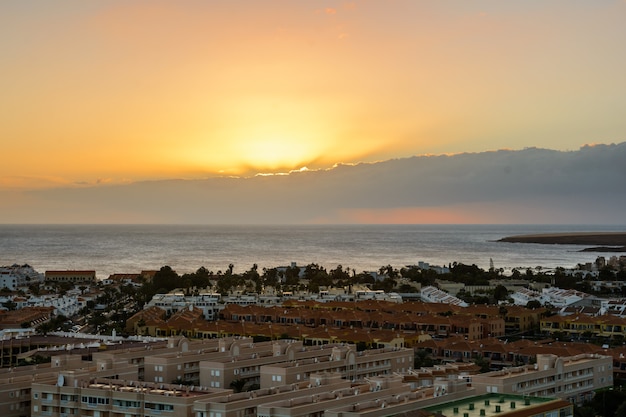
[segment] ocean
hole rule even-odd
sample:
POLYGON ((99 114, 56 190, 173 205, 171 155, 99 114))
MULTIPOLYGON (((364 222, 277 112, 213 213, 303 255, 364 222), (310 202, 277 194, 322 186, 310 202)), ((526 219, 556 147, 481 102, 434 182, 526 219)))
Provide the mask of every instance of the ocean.
POLYGON ((308 225, 292 226, 138 225, 0 225, 0 265, 29 264, 38 271, 71 269, 96 271, 97 278, 103 279, 114 273, 137 273, 143 270, 153 270, 168 265, 181 274, 194 271, 203 266, 214 272, 227 270, 229 264, 233 263, 235 272, 242 272, 257 264, 259 269, 286 266, 293 262, 300 266, 316 263, 330 271, 340 265, 358 272, 378 270, 381 266, 390 265, 397 269, 423 261, 435 265, 447 265, 454 262, 473 264, 487 270, 492 259, 495 267, 509 271, 513 268, 523 269, 540 267, 547 270, 557 267, 573 268, 579 263, 592 262, 599 256, 608 256, 612 254, 579 252, 584 247, 572 245, 548 245, 495 242, 500 238, 519 234, 600 231, 626 231, 626 226, 508 225, 308 225))

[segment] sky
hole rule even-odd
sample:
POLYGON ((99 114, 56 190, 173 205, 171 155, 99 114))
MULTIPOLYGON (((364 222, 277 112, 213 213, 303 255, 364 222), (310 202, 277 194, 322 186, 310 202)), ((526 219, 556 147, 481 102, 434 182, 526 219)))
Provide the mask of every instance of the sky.
POLYGON ((3 160, 0 166, 0 192, 25 204, 25 192, 44 189, 101 187, 152 180, 234 177, 328 169, 339 164, 370 163, 420 155, 444 155, 537 147, 572 152, 587 144, 609 144, 626 140, 626 53, 625 0, 477 1, 251 1, 67 0, 48 2, 22 0, 0 2, 0 137, 3 160))
POLYGON ((352 163, 418 155, 467 152, 535 146, 574 151, 584 144, 624 140, 626 92, 626 24, 626 2, 620 1, 357 1, 78 1, 43 2, 24 0, 0 3, 0 50, 3 57, 0 84, 0 135, 6 157, 0 169, 3 186, 40 186, 129 181, 158 178, 201 178, 217 174, 236 175, 329 167, 337 163, 352 163))

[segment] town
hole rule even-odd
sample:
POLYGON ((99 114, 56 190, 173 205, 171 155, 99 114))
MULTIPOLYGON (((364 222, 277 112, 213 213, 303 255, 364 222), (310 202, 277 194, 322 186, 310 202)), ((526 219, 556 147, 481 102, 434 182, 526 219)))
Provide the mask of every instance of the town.
POLYGON ((216 273, 203 268, 181 275, 168 266, 135 273, 117 273, 101 280, 93 270, 60 270, 40 272, 30 265, 0 266, 0 407, 8 416, 103 417, 166 416, 224 417, 263 416, 461 416, 561 416, 626 415, 626 394, 620 390, 626 374, 626 257, 612 257, 572 268, 511 270, 510 275, 492 265, 487 272, 473 265, 454 263, 440 267, 423 262, 396 269, 390 265, 359 273, 339 265, 330 271, 317 264, 280 266, 261 270, 254 264, 244 273, 234 273, 234 265, 216 273))

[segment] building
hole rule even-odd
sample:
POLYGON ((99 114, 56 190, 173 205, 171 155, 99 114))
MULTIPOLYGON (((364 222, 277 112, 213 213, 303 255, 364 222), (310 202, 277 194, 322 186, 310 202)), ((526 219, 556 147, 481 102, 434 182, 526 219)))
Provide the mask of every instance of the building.
POLYGON ((164 310, 169 316, 179 311, 193 307, 200 309, 203 315, 206 320, 214 320, 219 316, 219 312, 224 308, 224 304, 220 303, 221 295, 214 293, 201 293, 197 295, 185 295, 184 293, 176 292, 177 293, 157 294, 145 305, 145 309, 156 306, 164 310))
POLYGON ((462 300, 432 286, 428 286, 423 288, 422 287, 420 294, 421 298, 424 302, 435 303, 440 303, 466 307, 469 305, 462 300))
POLYGON ((615 336, 622 337, 626 337, 626 317, 616 316, 610 314, 599 316, 592 316, 584 314, 573 314, 564 316, 557 315, 541 318, 541 331, 550 334, 557 332, 563 332, 567 338, 578 338, 599 337, 614 338, 615 336))
POLYGON ((0 266, 0 288, 7 288, 12 291, 16 290, 20 287, 25 287, 29 285, 43 282, 43 274, 36 272, 30 265, 26 264, 22 265, 15 264, 10 266, 0 266))
POLYGON ((354 381, 376 376, 398 373, 407 373, 413 368, 414 354, 412 349, 396 349, 392 348, 357 351, 354 345, 341 345, 325 349, 326 355, 278 363, 261 367, 260 372, 260 388, 267 388, 309 380, 311 375, 324 371, 330 371, 338 373, 344 378, 354 381))
POLYGON ((32 392, 31 417, 46 416, 85 416, 96 417, 100 416, 121 417, 142 417, 164 415, 175 417, 189 417, 195 401, 223 395, 226 391, 168 384, 140 383, 112 378, 96 378, 89 375, 75 375, 71 373, 60 373, 55 383, 32 383, 32 392))
POLYGON ((592 398, 595 390, 613 386, 613 357, 595 354, 583 354, 571 357, 561 357, 551 354, 537 354, 537 364, 508 368, 502 370, 472 376, 472 384, 479 394, 498 393, 542 397, 557 397, 578 404, 592 398))
POLYGON ((45 281, 60 282, 69 282, 73 284, 84 283, 96 284, 96 272, 93 270, 66 270, 60 271, 50 270, 45 272, 45 281))
POLYGON ((255 343, 248 342, 248 349, 244 350, 245 344, 232 346, 230 355, 212 359, 208 358, 200 362, 200 384, 212 387, 229 387, 232 382, 238 380, 247 387, 259 384, 261 388, 274 387, 308 380, 312 373, 329 370, 340 373, 349 380, 366 375, 386 374, 411 368, 413 364, 413 350, 404 348, 385 348, 358 352, 355 345, 338 343, 323 345, 304 346, 301 341, 287 340, 280 340, 271 342, 255 343))
MULTIPOLYGON (((573 405, 567 401, 549 398, 529 397, 519 395, 485 394, 480 396, 470 397, 455 401, 447 402, 426 408, 417 415, 425 417, 439 415, 449 416, 462 415, 466 417, 538 417, 568 417, 573 416, 573 405)), ((353 417, 347 414, 340 417, 353 417)))
MULTIPOLYGON (((348 388, 328 389, 321 394, 303 395, 296 393, 292 398, 264 403, 257 407, 257 417, 266 417, 282 416, 289 417, 308 417, 315 416, 324 417, 365 416, 380 417, 395 416, 401 413, 437 404, 446 401, 468 397, 474 395, 474 390, 463 383, 458 385, 453 381, 443 381, 436 386, 413 390, 402 381, 402 377, 395 375, 369 378, 352 384, 348 388)), ((313 386, 324 386, 323 377, 315 376, 313 386)))
POLYGON ((51 317, 54 311, 54 307, 28 307, 17 310, 5 312, 0 311, 0 329, 13 329, 22 328, 23 326, 30 327, 35 327, 38 325, 48 321, 51 317))
POLYGON ((248 392, 234 393, 230 393, 221 397, 212 398, 204 400, 199 400, 194 402, 194 412, 197 417, 245 417, 256 416, 257 408, 261 405, 270 402, 293 400, 293 398, 303 396, 312 396, 322 394, 327 392, 350 388, 351 384, 349 381, 343 380, 339 374, 330 374, 324 375, 320 374, 315 376, 320 382, 320 384, 311 384, 307 381, 296 384, 286 385, 270 388, 263 388, 248 392))
POLYGON ((82 360, 80 355, 68 355, 67 354, 57 356, 49 363, 37 365, 14 367, 16 368, 4 368, 0 373, 0 411, 1 409, 4 417, 18 417, 30 415, 31 405, 31 392, 32 384, 37 382, 54 384, 57 380, 59 371, 66 369, 76 369, 91 366, 91 364, 82 360))

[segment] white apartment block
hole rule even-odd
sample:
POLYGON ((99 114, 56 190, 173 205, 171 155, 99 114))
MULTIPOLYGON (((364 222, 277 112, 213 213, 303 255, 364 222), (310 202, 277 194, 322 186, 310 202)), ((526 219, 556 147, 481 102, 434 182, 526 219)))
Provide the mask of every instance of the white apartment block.
POLYGON ((538 354, 536 365, 529 365, 501 370, 472 376, 472 384, 479 394, 488 393, 495 393, 514 394, 541 397, 555 397, 563 399, 579 404, 592 398, 594 390, 613 386, 612 356, 608 356, 592 354, 585 354, 569 357, 560 357, 550 354, 538 354))
POLYGON ((220 303, 221 295, 214 293, 201 293, 197 295, 186 295, 182 293, 169 293, 165 294, 157 294, 143 307, 146 309, 150 307, 156 306, 166 311, 170 315, 182 310, 194 307, 201 309, 205 318, 209 320, 217 319, 220 311, 224 308, 224 304, 220 303))
POLYGON ((10 266, 0 266, 0 289, 5 287, 13 291, 17 290, 20 287, 25 287, 31 284, 40 283, 44 281, 44 275, 35 271, 29 264, 19 265, 15 264, 10 266))
POLYGON ((420 294, 422 301, 427 302, 438 303, 442 303, 464 307, 468 307, 468 304, 462 300, 432 286, 428 286, 421 289, 420 294))

